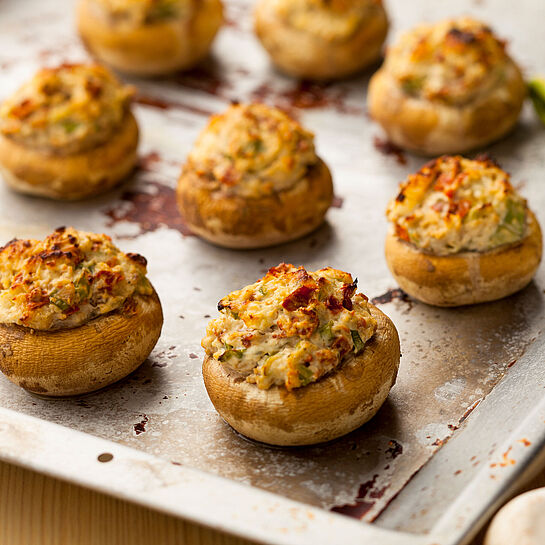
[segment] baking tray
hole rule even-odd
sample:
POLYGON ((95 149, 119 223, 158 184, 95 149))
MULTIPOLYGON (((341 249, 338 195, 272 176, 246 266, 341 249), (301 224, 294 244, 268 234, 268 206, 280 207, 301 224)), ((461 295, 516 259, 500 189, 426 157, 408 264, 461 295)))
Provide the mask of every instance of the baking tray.
MULTIPOLYGON (((364 97, 369 74, 336 84, 297 83, 274 72, 251 32, 251 1, 227 0, 227 23, 215 43, 213 56, 197 71, 150 81, 128 80, 139 88, 135 108, 142 130, 140 167, 130 181, 112 193, 83 203, 56 203, 17 195, 0 186, 0 239, 42 236, 61 224, 112 234, 122 250, 140 252, 149 259, 149 275, 164 304, 165 323, 162 337, 149 359, 127 379, 103 391, 79 398, 54 400, 32 397, 0 376, 0 458, 256 541, 274 544, 314 544, 368 540, 378 545, 450 545, 466 543, 506 497, 540 451, 545 441, 544 268, 524 291, 498 302, 461 309, 437 309, 412 301, 395 286, 383 259, 384 210, 399 181, 422 164, 422 158, 392 153, 381 142, 381 131, 367 117, 364 97), (278 449, 252 443, 235 434, 215 413, 202 384, 200 340, 221 296, 253 281, 281 261, 303 264, 311 270, 329 265, 354 273, 361 288, 394 321, 400 333, 403 356, 398 381, 385 405, 370 423, 341 440, 309 448, 278 449), (180 167, 209 114, 222 110, 232 101, 259 100, 285 108, 316 133, 317 150, 333 171, 337 197, 324 227, 300 241, 266 250, 230 251, 212 246, 190 235, 175 209, 174 190, 180 167)), ((5 0, 0 3, 0 98, 4 98, 40 66, 87 59, 74 31, 72 2, 55 0, 5 0)), ((393 35, 419 22, 468 12, 488 21, 511 41, 510 50, 529 74, 545 71, 539 50, 545 6, 541 0, 525 0, 513 5, 510 0, 460 1, 388 0, 393 35)), ((545 222, 545 191, 541 188, 545 159, 545 133, 528 105, 514 134, 487 150, 509 171, 541 221, 545 222)))

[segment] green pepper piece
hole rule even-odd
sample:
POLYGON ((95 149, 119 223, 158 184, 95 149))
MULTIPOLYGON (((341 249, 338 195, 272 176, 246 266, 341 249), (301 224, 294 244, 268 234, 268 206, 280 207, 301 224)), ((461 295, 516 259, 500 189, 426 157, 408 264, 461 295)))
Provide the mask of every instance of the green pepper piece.
POLYGON ((418 94, 422 88, 424 81, 425 77, 414 77, 405 79, 401 82, 401 86, 404 92, 410 96, 414 96, 418 94))
POLYGON ((333 321, 329 321, 319 327, 318 331, 321 336, 328 345, 332 343, 335 338, 335 336, 332 330, 333 321))
POLYGON ((69 309, 70 305, 65 301, 61 299, 54 299, 50 298, 50 303, 58 307, 61 311, 65 311, 69 309))
POLYGON ((224 342, 224 346, 225 352, 220 356, 219 361, 225 362, 229 359, 234 356, 240 359, 242 358, 244 353, 246 349, 235 349, 230 345, 224 342))
POLYGON ((351 334, 354 345, 354 353, 358 354, 364 348, 365 344, 362 340, 357 330, 351 330, 351 334))
POLYGON ((508 200, 507 205, 507 212, 502 222, 498 227, 491 239, 492 242, 497 245, 507 243, 521 238, 524 233, 526 218, 526 211, 523 204, 508 200))
POLYGON ((60 122, 66 132, 69 134, 73 132, 79 127, 80 123, 71 119, 65 119, 60 122))
POLYGON ((301 364, 297 366, 298 374, 298 376, 301 386, 305 386, 309 384, 309 383, 313 381, 313 374, 311 370, 303 364, 301 364))
POLYGON ((78 297, 80 301, 84 300, 89 295, 90 287, 89 283, 86 277, 82 276, 75 284, 75 290, 78 297))

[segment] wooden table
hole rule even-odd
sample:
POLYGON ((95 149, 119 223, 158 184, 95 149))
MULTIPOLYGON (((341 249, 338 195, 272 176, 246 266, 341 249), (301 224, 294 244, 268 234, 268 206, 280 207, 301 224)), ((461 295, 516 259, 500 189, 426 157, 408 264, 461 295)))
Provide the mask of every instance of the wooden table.
MULTIPOLYGON (((0 545, 241 545, 250 545, 254 542, 236 538, 135 505, 15 466, 0 462, 0 545)), ((523 487, 520 491, 545 485, 545 465, 542 472, 523 487)), ((481 545, 482 535, 472 545, 481 545)))

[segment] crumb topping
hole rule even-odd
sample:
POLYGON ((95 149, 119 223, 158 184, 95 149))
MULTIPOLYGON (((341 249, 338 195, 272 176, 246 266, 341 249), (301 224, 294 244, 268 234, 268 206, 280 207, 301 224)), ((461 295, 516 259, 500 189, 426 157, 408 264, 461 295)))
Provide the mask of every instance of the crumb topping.
POLYGON ((401 185, 397 197, 388 204, 387 216, 399 238, 433 254, 446 255, 464 251, 484 252, 505 244, 517 242, 525 236, 527 228, 527 203, 515 190, 510 182, 510 176, 493 161, 485 157, 472 160, 457 156, 443 156, 427 164, 415 174, 410 175, 401 185))
POLYGON ((104 143, 121 124, 128 109, 133 91, 131 87, 122 85, 108 69, 98 65, 65 64, 58 67, 42 69, 0 106, 0 133, 30 147, 60 153, 69 153, 82 151, 104 143))
POLYGON ((382 0, 276 0, 272 2, 272 6, 276 13, 291 26, 303 32, 307 32, 327 41, 342 41, 350 39, 361 26, 366 24, 370 18, 374 16, 382 9, 382 0))
POLYGON ((283 386, 290 390, 308 385, 334 370, 349 356, 360 354, 376 329, 376 321, 370 314, 366 296, 356 292, 357 282, 350 274, 328 267, 315 272, 308 272, 303 268, 283 263, 270 269, 262 279, 223 298, 217 305, 222 316, 209 323, 202 345, 207 355, 219 361, 224 366, 245 376, 247 382, 254 383, 261 389, 267 389, 274 385, 283 386))
POLYGON ((439 101, 451 104, 464 104, 473 100, 478 96, 489 92, 506 78, 506 65, 509 60, 504 41, 500 40, 487 25, 468 17, 456 18, 432 24, 422 24, 402 36, 398 42, 388 50, 385 65, 386 70, 394 76, 403 90, 407 95, 432 101, 439 101))
POLYGON ((138 254, 121 252, 107 235, 82 232, 74 229, 61 227, 41 241, 14 239, 0 249, 0 323, 12 323, 40 330, 51 330, 77 327, 99 316, 120 308, 135 294, 152 295, 153 289, 146 276, 146 259, 138 254))
POLYGON ((268 196, 279 191, 287 190, 307 175, 309 168, 318 163, 313 140, 313 135, 281 110, 256 103, 232 105, 222 114, 212 116, 208 125, 199 136, 184 168, 197 173, 209 186, 211 191, 219 191, 229 194, 235 194, 250 198, 268 196))

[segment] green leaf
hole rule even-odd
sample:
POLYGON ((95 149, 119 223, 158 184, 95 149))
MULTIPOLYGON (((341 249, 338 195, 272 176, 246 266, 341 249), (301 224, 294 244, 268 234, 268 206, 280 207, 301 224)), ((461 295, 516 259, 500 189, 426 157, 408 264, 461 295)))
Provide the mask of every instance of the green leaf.
POLYGON ((539 77, 534 79, 528 83, 528 91, 534 105, 536 112, 543 123, 545 124, 545 78, 539 77))
POLYGON ((365 344, 362 340, 357 330, 351 330, 351 334, 354 345, 354 353, 358 354, 364 348, 365 344))

